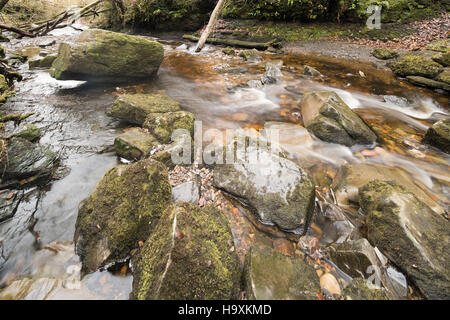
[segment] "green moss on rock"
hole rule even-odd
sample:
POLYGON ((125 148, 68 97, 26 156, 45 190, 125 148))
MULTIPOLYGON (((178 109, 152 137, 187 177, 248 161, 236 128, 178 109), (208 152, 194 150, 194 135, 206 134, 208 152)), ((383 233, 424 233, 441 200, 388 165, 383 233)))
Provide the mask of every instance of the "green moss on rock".
MULTIPOLYGON (((417 85, 426 87, 434 89, 440 89, 448 91, 450 91, 450 87, 447 83, 440 81, 438 81, 431 79, 419 76, 407 76, 406 79, 412 83, 417 85)), ((445 80, 445 76, 444 74, 444 78, 445 80)))
POLYGON ((239 56, 243 58, 247 61, 253 62, 258 61, 262 59, 261 53, 258 50, 254 49, 250 49, 252 50, 242 50, 239 54, 239 56))
POLYGON ((241 277, 240 266, 234 247, 233 239, 228 221, 223 212, 211 206, 200 209, 197 205, 181 203, 169 207, 163 215, 155 231, 145 243, 138 255, 132 259, 134 270, 132 299, 145 300, 159 299, 178 300, 221 300, 237 299, 240 292, 240 281, 241 277))
POLYGON ((127 258, 133 248, 137 247, 139 241, 145 241, 153 231, 162 213, 171 201, 171 187, 169 182, 167 170, 164 165, 151 159, 145 159, 128 166, 119 166, 108 171, 99 183, 92 195, 82 202, 79 209, 74 240, 76 244, 76 251, 82 261, 82 271, 87 272, 92 272, 108 264, 127 258))
POLYGON ((443 71, 443 67, 439 64, 428 58, 420 56, 405 56, 391 66, 391 68, 395 74, 405 77, 408 76, 420 76, 428 78, 433 78, 443 71))
POLYGON ((450 66, 450 51, 448 51, 448 52, 436 55, 432 57, 433 60, 438 63, 446 67, 450 66))
POLYGON ((438 148, 447 153, 450 153, 450 119, 444 119, 437 122, 432 126, 428 130, 423 140, 423 142, 434 146, 438 148))
MULTIPOLYGON (((450 85, 450 70, 446 70, 438 75, 437 80, 441 82, 443 82, 448 85, 450 85)), ((448 91, 448 86, 447 89, 448 91)))
POLYGON ((145 128, 162 143, 168 143, 172 140, 171 137, 173 132, 178 129, 185 129, 192 137, 194 134, 194 125, 195 117, 192 113, 184 111, 176 111, 178 112, 158 113, 152 113, 147 116, 143 126, 145 128))
POLYGON ((149 155, 153 147, 158 146, 159 142, 151 135, 146 131, 140 128, 131 128, 124 133, 117 137, 114 142, 114 148, 117 155, 126 159, 131 160, 137 160, 145 157, 149 155))
POLYGON ((2 94, 9 89, 9 86, 7 81, 4 75, 0 74, 0 94, 2 94))
POLYGON ((31 142, 34 142, 38 140, 41 136, 41 129, 37 127, 34 125, 26 125, 24 129, 18 133, 13 136, 15 137, 22 138, 31 142))
POLYGON ((34 59, 28 61, 29 67, 30 69, 39 68, 50 68, 55 60, 56 60, 57 56, 53 55, 49 55, 42 58, 34 59))
POLYGON ((367 283, 367 280, 360 278, 355 278, 343 291, 342 296, 347 300, 389 300, 389 297, 384 289, 378 288, 372 285, 367 283))
POLYGON ((161 114, 159 113, 175 112, 181 110, 180 104, 176 101, 164 95, 158 94, 125 94, 118 97, 113 104, 111 108, 110 115, 114 117, 134 124, 143 125, 148 115, 155 113, 161 114))
POLYGON ((372 55, 378 59, 385 60, 391 59, 397 57, 398 55, 396 51, 394 50, 383 48, 376 48, 372 53, 372 55))

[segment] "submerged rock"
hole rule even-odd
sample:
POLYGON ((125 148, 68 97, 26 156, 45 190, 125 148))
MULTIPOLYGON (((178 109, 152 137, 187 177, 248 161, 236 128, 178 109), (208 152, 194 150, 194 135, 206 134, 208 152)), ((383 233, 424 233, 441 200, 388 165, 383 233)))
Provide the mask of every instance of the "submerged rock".
POLYGON ((412 83, 418 85, 431 88, 434 89, 440 89, 450 91, 450 85, 444 82, 426 78, 425 77, 417 76, 407 76, 406 79, 412 83))
POLYGON ((450 153, 450 119, 445 119, 437 122, 430 127, 427 132, 423 140, 423 142, 434 146, 438 148, 447 153, 450 153))
POLYGON ((0 171, 3 172, 2 180, 19 180, 28 179, 27 183, 21 183, 20 186, 23 187, 29 184, 36 183, 36 184, 48 182, 51 178, 58 161, 58 156, 50 150, 44 147, 21 138, 11 138, 7 145, 7 161, 0 161, 0 171))
POLYGON ((372 55, 378 59, 385 60, 391 59, 397 57, 398 55, 398 54, 395 50, 384 48, 376 48, 372 53, 372 55))
POLYGON ((246 256, 244 272, 244 285, 248 300, 317 300, 317 294, 321 291, 319 283, 319 279, 314 268, 306 263, 303 258, 292 258, 276 251, 269 247, 260 248, 255 246, 251 248, 250 252, 246 256))
POLYGON ((304 68, 304 74, 308 76, 317 77, 321 77, 322 75, 319 71, 309 66, 305 65, 304 68))
POLYGON ((64 43, 60 44, 57 60, 54 61, 50 72, 53 77, 59 80, 84 80, 99 81, 122 82, 135 78, 147 79, 155 75, 159 68, 163 60, 164 54, 164 50, 162 45, 154 41, 139 37, 97 29, 90 29, 82 32, 76 42, 72 45, 64 43))
POLYGON ((159 114, 163 113, 180 111, 181 108, 178 102, 164 95, 158 94, 125 94, 117 97, 111 108, 110 115, 113 117, 138 125, 143 125, 148 115, 155 113, 159 114))
POLYGON ((196 205, 184 203, 170 206, 162 216, 154 232, 146 242, 140 252, 132 260, 134 269, 132 299, 145 300, 159 299, 198 300, 221 300, 237 299, 239 295, 241 274, 239 261, 235 251, 229 222, 223 212, 211 206, 201 209, 196 205))
POLYGON ((348 165, 342 166, 339 170, 332 184, 336 199, 339 205, 346 206, 359 203, 358 193, 358 189, 373 180, 394 181, 414 194, 418 199, 426 204, 436 212, 439 214, 443 214, 444 210, 420 188, 416 185, 410 175, 405 171, 399 168, 375 164, 359 163, 361 164, 348 165))
POLYGON ((385 290, 382 289, 368 283, 366 279, 360 278, 356 278, 343 290, 343 294, 344 299, 349 300, 390 300, 385 290))
POLYGON ((169 182, 167 170, 164 165, 151 159, 145 159, 128 166, 119 166, 108 171, 99 183, 92 195, 81 203, 78 214, 74 239, 76 246, 76 251, 82 263, 83 272, 88 273, 128 257, 131 250, 138 246, 138 241, 145 241, 153 231, 162 213, 171 201, 171 187, 169 182))
POLYGON ((148 129, 151 134, 155 137, 162 143, 169 143, 173 132, 178 129, 185 129, 192 137, 194 134, 194 125, 195 117, 192 113, 184 111, 176 111, 178 112, 156 113, 151 113, 147 116, 145 121, 143 125, 144 128, 148 129))
POLYGON ((303 117, 303 121, 307 129, 320 139, 329 142, 337 143, 349 146, 356 144, 372 144, 376 142, 377 138, 376 134, 371 130, 357 114, 352 111, 336 93, 327 91, 320 92, 311 92, 305 94, 301 103, 301 112, 303 117))
POLYGON ((124 133, 120 135, 115 139, 114 143, 114 147, 117 154, 119 156, 129 160, 137 160, 145 157, 149 155, 153 147, 158 146, 158 142, 154 137, 144 130, 140 128, 131 128, 124 133))
POLYGON ((450 278, 447 273, 450 268, 450 253, 447 246, 450 241, 450 222, 440 215, 435 213, 427 206, 404 188, 394 183, 375 180, 360 188, 359 193, 361 209, 366 216, 367 239, 408 275, 410 280, 419 288, 427 299, 450 299, 450 278))
POLYGON ((443 67, 439 64, 428 58, 420 56, 405 56, 391 66, 391 68, 395 74, 405 77, 408 76, 419 76, 429 78, 433 78, 443 71, 443 67))
MULTIPOLYGON (((234 195, 250 206, 255 209, 263 223, 274 224, 286 230, 292 230, 303 227, 305 230, 314 209, 315 187, 308 174, 291 161, 279 156, 277 152, 271 152, 265 148, 258 149, 255 145, 244 148, 236 148, 235 153, 238 160, 233 163, 217 164, 214 170, 214 185, 234 195), (245 158, 259 154, 259 159, 253 163, 245 158)), ((234 144, 229 144, 228 149, 234 149, 234 144)))

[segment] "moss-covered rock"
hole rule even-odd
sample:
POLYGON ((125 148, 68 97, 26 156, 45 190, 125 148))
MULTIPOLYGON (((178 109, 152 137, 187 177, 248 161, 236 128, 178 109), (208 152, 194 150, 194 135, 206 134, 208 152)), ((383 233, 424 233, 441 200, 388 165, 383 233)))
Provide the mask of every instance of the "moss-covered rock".
POLYGON ((254 49, 250 49, 252 50, 242 50, 239 55, 241 57, 250 62, 254 62, 258 61, 262 59, 262 55, 261 54, 258 50, 254 49))
POLYGON ((14 135, 14 137, 21 138, 22 138, 31 142, 35 142, 40 139, 40 138, 42 134, 41 129, 35 126, 36 125, 29 124, 31 125, 26 125, 23 130, 14 135))
POLYGON ((7 81, 4 75, 0 74, 0 94, 1 94, 8 90, 9 88, 8 82, 7 81))
POLYGON ((81 80, 96 81, 123 82, 133 78, 147 79, 155 75, 159 68, 163 60, 164 54, 164 50, 162 45, 154 41, 139 37, 97 29, 90 29, 83 32, 73 45, 62 43, 60 45, 57 59, 53 62, 52 67, 50 72, 53 77, 59 80, 81 80))
POLYGON ((438 148, 447 153, 450 153, 450 119, 444 119, 437 122, 430 127, 427 132, 423 140, 423 142, 434 146, 438 148))
POLYGON ((175 130, 180 129, 185 129, 192 137, 194 134, 194 125, 195 117, 192 113, 184 111, 176 111, 178 112, 158 113, 152 113, 147 116, 143 126, 145 128, 162 143, 169 143, 171 140, 172 134, 175 130))
POLYGON ((214 171, 214 183, 216 187, 223 189, 241 199, 255 210, 263 223, 275 224, 285 230, 306 229, 314 208, 315 192, 314 184, 307 173, 291 161, 280 156, 275 152, 271 152, 265 148, 258 148, 254 145, 240 146, 241 142, 237 141, 237 147, 232 143, 228 144, 226 153, 234 152, 237 160, 232 163, 216 164, 214 171), (257 161, 252 161, 251 158, 256 155, 260 156, 257 161))
POLYGON ((154 137, 144 130, 140 128, 131 128, 124 133, 120 135, 115 139, 114 144, 114 148, 117 155, 126 159, 131 160, 138 160, 143 158, 149 155, 151 151, 154 147, 158 146, 159 142, 154 137))
POLYGON ((407 76, 406 79, 412 83, 417 85, 426 87, 434 89, 440 89, 448 91, 450 91, 450 85, 444 82, 431 79, 419 76, 407 76))
POLYGON ((403 169, 371 163, 358 163, 360 164, 349 165, 345 165, 341 167, 333 181, 332 186, 337 201, 340 206, 346 207, 359 202, 358 193, 358 189, 370 182, 374 180, 391 181, 395 181, 414 194, 418 199, 426 204, 436 212, 439 214, 443 214, 444 212, 443 208, 436 203, 430 196, 417 186, 411 176, 405 171, 403 169))
POLYGON ((125 94, 117 97, 111 108, 110 116, 138 125, 143 125, 148 115, 154 113, 159 113, 175 112, 181 110, 180 104, 176 101, 164 95, 158 94, 125 94))
POLYGON ((367 236, 369 241, 388 257, 392 262, 408 275, 410 280, 419 288, 427 299, 450 299, 450 278, 448 274, 450 267, 450 253, 447 246, 450 241, 450 222, 440 215, 435 213, 427 206, 404 188, 392 182, 388 182, 375 180, 370 182, 359 190, 360 206, 366 217, 367 236))
MULTIPOLYGON (((450 84, 450 70, 446 70, 444 71, 438 75, 437 80, 446 84, 447 84, 447 91, 450 84)), ((446 69, 448 69, 447 67, 446 69)))
POLYGON ((173 143, 163 150, 156 153, 152 156, 152 158, 163 163, 169 168, 173 169, 177 165, 188 165, 193 163, 194 147, 191 136, 187 134, 182 134, 177 137, 173 143))
POLYGON ((397 57, 398 55, 396 51, 391 49, 383 48, 376 48, 372 53, 372 55, 378 59, 385 60, 391 59, 397 57))
POLYGON ((46 148, 21 138, 13 138, 8 141, 6 151, 7 149, 7 160, 0 162, 0 172, 2 172, 2 180, 15 180, 17 181, 26 179, 28 180, 18 184, 19 187, 24 187, 30 184, 46 183, 51 178, 58 161, 58 156, 50 150, 46 148))
POLYGON ((432 78, 436 77, 439 73, 443 71, 443 67, 438 63, 428 58, 420 56, 405 56, 398 59, 400 60, 391 65, 391 68, 395 74, 403 77, 410 76, 419 76, 428 78, 432 78))
POLYGON ((84 273, 92 272, 100 268, 128 257, 132 249, 138 246, 138 241, 145 241, 153 231, 162 213, 171 201, 171 187, 169 182, 167 170, 164 165, 151 159, 145 159, 128 166, 119 166, 108 171, 99 183, 92 195, 82 202, 79 209, 74 239, 77 253, 80 257, 82 264, 82 269, 84 273))
POLYGON ((244 271, 244 279, 245 291, 248 299, 253 300, 317 300, 317 294, 321 291, 317 274, 313 267, 311 266, 301 258, 293 258, 276 251, 269 247, 262 248, 254 246, 246 256, 244 271))
POLYGON ((373 285, 369 283, 365 279, 361 278, 355 278, 343 291, 342 295, 343 295, 344 299, 349 300, 390 300, 385 290, 378 288, 373 285))
POLYGON ((448 52, 436 55, 432 57, 433 60, 438 63, 446 67, 450 66, 450 51, 448 51, 448 52))
POLYGON ((41 68, 50 68, 57 57, 56 55, 49 55, 47 56, 34 59, 28 61, 29 67, 30 69, 41 68))
POLYGON ((240 281, 241 277, 240 266, 234 247, 231 231, 228 220, 223 212, 211 206, 202 209, 192 204, 182 203, 170 206, 162 216, 157 227, 138 254, 132 261, 134 269, 132 299, 147 300, 153 299, 204 300, 221 300, 237 299, 240 292, 240 281))
POLYGON ((321 91, 323 92, 312 92, 305 94, 301 103, 301 109, 303 120, 305 127, 317 137, 322 140, 329 142, 337 143, 349 146, 356 144, 372 144, 376 142, 377 138, 376 134, 372 131, 358 115, 353 112, 335 92, 321 91))
POLYGON ((235 55, 236 53, 234 49, 230 47, 226 47, 228 48, 224 48, 222 51, 224 54, 229 55, 235 55))

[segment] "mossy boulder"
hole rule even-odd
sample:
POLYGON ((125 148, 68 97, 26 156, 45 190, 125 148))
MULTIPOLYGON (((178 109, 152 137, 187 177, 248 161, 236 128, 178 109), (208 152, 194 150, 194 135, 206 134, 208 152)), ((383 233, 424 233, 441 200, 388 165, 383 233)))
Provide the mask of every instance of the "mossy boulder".
POLYGON ((230 47, 229 47, 222 49, 222 52, 227 55, 235 55, 236 53, 234 49, 230 47))
POLYGON ((146 300, 160 299, 165 300, 221 300, 238 299, 240 292, 240 282, 241 276, 239 260, 235 251, 232 235, 228 220, 223 212, 211 206, 201 209, 196 205, 185 203, 180 203, 169 207, 162 216, 159 223, 154 232, 148 239, 141 250, 132 260, 134 271, 131 299, 146 300))
POLYGON ((427 299, 450 299, 450 278, 448 274, 450 267, 450 253, 447 246, 450 241, 450 222, 441 215, 437 214, 404 188, 393 182, 375 180, 360 188, 359 193, 360 206, 366 217, 367 236, 369 241, 388 257, 395 265, 399 267, 420 290, 427 299))
POLYGON ((158 146, 159 142, 151 135, 146 131, 141 128, 131 128, 124 133, 120 135, 115 139, 114 144, 114 148, 117 155, 126 159, 131 160, 138 160, 143 158, 149 155, 151 151, 154 147, 158 146))
POLYGON ((432 59, 436 62, 446 67, 450 66, 450 51, 447 52, 433 56, 432 59))
POLYGON ((22 138, 31 142, 35 142, 40 139, 40 138, 42 134, 41 129, 35 126, 35 125, 29 124, 31 125, 26 125, 23 130, 12 136, 19 138, 22 138))
POLYGON ((375 286, 371 284, 366 280, 362 278, 355 278, 343 291, 342 295, 345 300, 389 300, 389 297, 384 289, 375 286))
POLYGON ((151 159, 145 159, 128 166, 119 166, 108 171, 99 183, 92 195, 82 202, 79 209, 74 239, 77 253, 82 263, 82 271, 86 273, 92 272, 107 265, 124 259, 128 257, 132 249, 138 247, 139 241, 145 241, 153 231, 162 213, 171 202, 171 187, 169 182, 167 170, 164 165, 151 159))
POLYGON ((295 258, 288 256, 276 251, 269 247, 261 247, 253 246, 246 257, 244 271, 244 283, 246 295, 249 300, 317 300, 317 294, 321 292, 319 278, 313 267, 309 265, 303 258, 295 258))
POLYGON ((49 56, 42 57, 36 58, 38 59, 33 59, 28 61, 29 67, 30 69, 41 68, 50 68, 57 57, 56 55, 47 55, 49 56))
POLYGON ((250 49, 252 50, 242 50, 239 55, 240 57, 244 58, 244 60, 251 62, 255 62, 260 60, 262 59, 262 55, 261 54, 258 50, 254 49, 250 49))
POLYGON ((438 63, 428 58, 420 56, 403 56, 398 61, 391 65, 391 68, 396 75, 404 77, 409 76, 419 76, 429 78, 433 78, 443 71, 443 67, 438 63))
POLYGON ((448 88, 450 85, 450 71, 447 67, 446 70, 439 74, 437 78, 437 80, 446 84, 447 86, 446 90, 450 90, 448 88))
POLYGON ((7 148, 7 161, 0 161, 0 172, 2 172, 2 180, 18 181, 26 178, 27 182, 18 183, 18 186, 24 187, 30 184, 38 184, 48 182, 51 178, 58 161, 58 156, 50 150, 44 147, 21 138, 13 138, 8 141, 7 148))
POLYGON ((254 209, 263 223, 270 224, 275 224, 285 230, 306 229, 313 211, 315 198, 315 188, 310 176, 293 162, 278 155, 278 152, 271 152, 265 148, 258 148, 254 145, 242 146, 237 141, 237 147, 231 142, 227 147, 227 154, 234 151, 236 159, 233 163, 217 164, 214 169, 214 185, 234 195, 254 209), (250 157, 259 156, 258 161, 252 161, 250 157))
POLYGON ((436 203, 429 195, 416 185, 411 175, 402 169, 393 167, 370 163, 358 163, 360 164, 347 165, 341 166, 331 186, 334 190, 336 199, 339 205, 343 207, 348 207, 359 202, 358 189, 362 187, 371 181, 375 180, 390 181, 395 181, 414 194, 418 199, 426 204, 436 212, 439 214, 443 214, 444 212, 443 208, 436 203))
POLYGON ((447 153, 450 153, 450 119, 444 119, 437 122, 427 130, 427 132, 423 140, 423 142, 434 146, 438 148, 447 153))
POLYGON ((450 85, 444 82, 431 79, 419 76, 407 76, 406 79, 412 83, 417 85, 434 89, 440 89, 448 91, 450 91, 450 85))
POLYGON ((158 152, 151 156, 154 159, 161 162, 169 168, 172 169, 177 165, 188 165, 193 163, 194 145, 192 141, 191 135, 187 134, 181 134, 176 137, 174 142, 169 145, 168 147, 163 150, 158 152))
POLYGON ((110 115, 111 116, 127 122, 139 125, 143 125, 148 115, 154 113, 163 113, 180 111, 181 108, 179 103, 165 95, 157 94, 125 94, 116 98, 111 108, 110 115))
POLYGON ((378 59, 385 60, 391 59, 397 57, 398 55, 396 51, 391 49, 383 48, 376 48, 372 53, 372 55, 378 59))
POLYGON ((57 59, 53 62, 52 67, 50 72, 53 77, 59 80, 77 80, 119 82, 129 81, 131 79, 147 79, 154 76, 158 70, 163 60, 164 54, 164 50, 162 45, 154 41, 139 37, 97 29, 90 29, 82 32, 76 42, 72 45, 64 43, 60 44, 58 55, 57 59))
POLYGON ((192 136, 194 135, 194 125, 195 117, 192 113, 185 111, 176 111, 178 112, 156 113, 152 113, 147 116, 143 126, 145 128, 162 143, 169 143, 172 139, 172 134, 175 130, 179 129, 183 129, 192 136))
POLYGON ((335 92, 324 91, 312 92, 305 94, 301 102, 301 111, 305 127, 318 138, 324 141, 351 146, 355 144, 374 144, 377 139, 376 135, 357 114, 353 112, 335 92))

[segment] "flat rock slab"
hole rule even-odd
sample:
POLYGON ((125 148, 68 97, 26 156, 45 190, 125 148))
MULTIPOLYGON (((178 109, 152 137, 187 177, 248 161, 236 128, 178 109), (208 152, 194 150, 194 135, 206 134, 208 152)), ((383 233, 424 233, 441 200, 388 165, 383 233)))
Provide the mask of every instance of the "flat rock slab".
POLYGON ((137 160, 148 156, 153 148, 158 146, 159 143, 156 138, 155 138, 146 131, 140 128, 131 128, 124 133, 120 135, 115 139, 114 143, 114 147, 117 155, 126 159, 131 160, 137 160))

